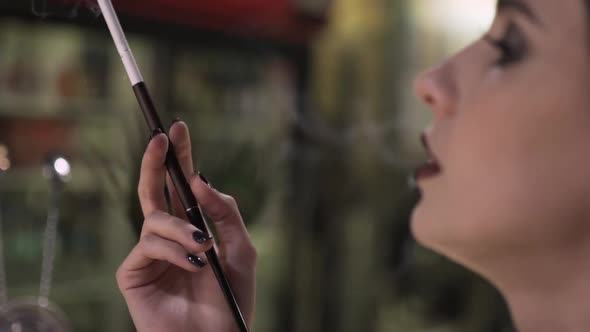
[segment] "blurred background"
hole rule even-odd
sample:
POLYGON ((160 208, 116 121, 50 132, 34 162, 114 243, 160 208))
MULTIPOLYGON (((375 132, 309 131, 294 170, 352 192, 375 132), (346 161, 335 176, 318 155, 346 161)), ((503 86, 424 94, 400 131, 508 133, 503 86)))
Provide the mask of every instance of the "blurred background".
MULTIPOLYGON (((493 19, 496 0, 219 0, 213 2, 181 0, 113 0, 144 76, 166 123, 180 116, 191 128, 197 166, 218 189, 236 197, 259 253, 257 318, 253 331, 312 332, 339 331, 404 331, 408 332, 513 331, 510 319, 498 294, 479 278, 416 244, 409 233, 408 218, 418 196, 407 183, 413 166, 425 158, 417 137, 430 120, 430 113, 413 96, 413 78, 422 70, 452 54, 482 34, 493 19)), ((136 192, 140 159, 149 137, 129 83, 102 18, 89 0, 0 0, 0 204, 1 232, 0 271, 6 270, 6 286, 0 285, 10 300, 38 295, 47 214, 52 204, 60 209, 50 301, 62 309, 76 332, 135 331, 113 277, 116 269, 135 242, 142 222, 136 192), (54 156, 63 156, 72 164, 68 182, 58 188, 62 199, 51 200, 57 184, 43 175, 43 167, 54 156)))

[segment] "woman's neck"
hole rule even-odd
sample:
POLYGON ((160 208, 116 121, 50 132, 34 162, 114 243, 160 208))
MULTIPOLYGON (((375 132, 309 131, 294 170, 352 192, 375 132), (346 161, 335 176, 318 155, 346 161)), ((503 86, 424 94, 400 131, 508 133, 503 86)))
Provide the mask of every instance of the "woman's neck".
POLYGON ((510 293, 506 296, 514 321, 519 332, 585 332, 590 330, 590 281, 585 283, 584 287, 572 287, 569 289, 554 290, 524 289, 510 293))
POLYGON ((581 255, 585 250, 560 257, 549 254, 535 260, 530 257, 526 264, 516 262, 510 267, 504 267, 505 273, 496 275, 495 282, 507 301, 515 323, 519 332, 583 332, 590 331, 590 255, 581 255))

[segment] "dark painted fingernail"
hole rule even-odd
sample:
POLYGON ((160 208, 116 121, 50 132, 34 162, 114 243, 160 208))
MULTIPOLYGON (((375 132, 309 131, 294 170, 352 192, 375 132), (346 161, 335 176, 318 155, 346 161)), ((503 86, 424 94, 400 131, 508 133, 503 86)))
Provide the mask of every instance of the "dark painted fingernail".
POLYGON ((212 239, 212 237, 199 230, 197 230, 192 234, 193 238, 197 243, 202 244, 206 243, 207 242, 212 239))
POLYGON ((151 139, 152 139, 156 136, 163 133, 164 132, 160 129, 158 128, 154 130, 153 130, 151 134, 151 139))
POLYGON ((202 181, 206 184, 210 186, 210 184, 207 178, 200 172, 198 172, 198 175, 202 181))
POLYGON ((170 126, 174 125, 175 123, 180 122, 182 121, 180 117, 177 117, 172 121, 170 126))
POLYGON ((194 255, 190 254, 188 254, 187 257, 188 261, 192 264, 200 268, 203 268, 206 264, 202 259, 194 255))

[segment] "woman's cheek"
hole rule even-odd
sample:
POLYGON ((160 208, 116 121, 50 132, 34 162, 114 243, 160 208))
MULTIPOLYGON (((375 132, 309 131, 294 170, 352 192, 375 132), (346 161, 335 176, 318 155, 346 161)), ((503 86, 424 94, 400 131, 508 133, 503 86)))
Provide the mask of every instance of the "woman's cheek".
POLYGON ((583 153, 583 144, 576 144, 574 127, 561 122, 561 127, 570 129, 554 135, 539 135, 539 130, 532 134, 524 124, 518 132, 504 131, 504 136, 489 141, 479 138, 479 145, 457 143, 445 173, 446 195, 440 195, 447 204, 439 207, 441 217, 436 228, 438 234, 431 234, 431 239, 439 247, 456 255, 467 254, 474 256, 488 254, 492 251, 500 253, 521 248, 526 244, 527 250, 541 249, 551 243, 575 236, 581 228, 580 222, 585 221, 589 213, 580 197, 590 197, 590 175, 581 165, 590 165, 590 154, 583 153))
POLYGON ((507 132, 503 138, 498 137, 496 128, 492 126, 485 127, 465 125, 447 140, 442 176, 425 186, 422 211, 418 211, 416 223, 420 223, 416 230, 421 232, 425 241, 436 247, 461 250, 472 250, 472 246, 481 249, 506 241, 511 241, 516 221, 535 199, 531 200, 527 167, 523 167, 520 148, 514 144, 508 145, 503 140, 509 141, 507 132))

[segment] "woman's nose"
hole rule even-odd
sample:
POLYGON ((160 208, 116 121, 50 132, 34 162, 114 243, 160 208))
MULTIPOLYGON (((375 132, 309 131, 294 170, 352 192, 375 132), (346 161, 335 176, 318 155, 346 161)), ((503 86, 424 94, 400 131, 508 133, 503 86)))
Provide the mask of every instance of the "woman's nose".
POLYGON ((454 110, 456 95, 456 91, 451 74, 451 70, 448 64, 444 64, 431 69, 419 75, 415 81, 415 92, 420 99, 432 110, 436 117, 441 117, 452 114, 454 110))

